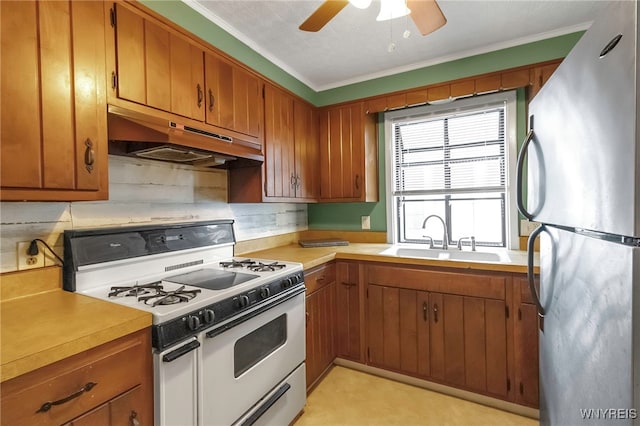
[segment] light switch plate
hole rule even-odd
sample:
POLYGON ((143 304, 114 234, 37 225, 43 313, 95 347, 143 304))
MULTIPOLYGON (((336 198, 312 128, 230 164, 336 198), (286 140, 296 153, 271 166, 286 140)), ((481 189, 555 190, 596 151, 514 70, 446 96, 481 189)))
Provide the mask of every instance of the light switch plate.
POLYGON ((369 230, 371 226, 370 223, 370 216, 361 216, 361 228, 364 230, 369 230))

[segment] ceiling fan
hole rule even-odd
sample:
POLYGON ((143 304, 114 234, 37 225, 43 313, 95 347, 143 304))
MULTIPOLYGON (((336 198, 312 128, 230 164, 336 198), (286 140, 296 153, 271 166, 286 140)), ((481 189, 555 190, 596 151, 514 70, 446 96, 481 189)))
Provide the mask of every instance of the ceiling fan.
MULTIPOLYGON (((444 15, 435 0, 406 0, 406 6, 404 0, 381 0, 381 13, 376 20, 384 20, 399 16, 403 16, 409 13, 421 34, 426 35, 436 30, 444 25, 447 21, 444 15), (399 6, 405 10, 404 15, 385 15, 386 7, 391 8, 393 3, 401 3, 399 6)), ((299 29, 305 31, 314 32, 318 31, 334 17, 350 2, 355 6, 361 8, 366 8, 370 4, 370 0, 326 0, 300 25, 299 29)))

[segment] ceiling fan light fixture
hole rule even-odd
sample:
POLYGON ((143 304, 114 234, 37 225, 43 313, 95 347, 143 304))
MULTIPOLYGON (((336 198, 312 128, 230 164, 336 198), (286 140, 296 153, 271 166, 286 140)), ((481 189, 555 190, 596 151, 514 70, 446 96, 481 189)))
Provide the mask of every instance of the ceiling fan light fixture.
POLYGON ((353 6, 359 9, 365 9, 369 7, 372 1, 373 0, 348 0, 353 6))
POLYGON ((378 21, 382 21, 389 20, 405 16, 411 13, 411 11, 406 5, 405 0, 381 0, 381 4, 380 11, 376 19, 378 21))

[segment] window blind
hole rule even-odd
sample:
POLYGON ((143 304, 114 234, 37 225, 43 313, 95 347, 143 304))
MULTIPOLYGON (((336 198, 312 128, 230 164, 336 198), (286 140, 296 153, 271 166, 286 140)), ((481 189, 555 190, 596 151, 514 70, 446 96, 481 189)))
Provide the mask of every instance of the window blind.
POLYGON ((398 121, 393 124, 394 142, 394 196, 427 195, 505 191, 506 166, 505 149, 505 105, 486 107, 481 109, 456 113, 444 113, 427 117, 398 121))

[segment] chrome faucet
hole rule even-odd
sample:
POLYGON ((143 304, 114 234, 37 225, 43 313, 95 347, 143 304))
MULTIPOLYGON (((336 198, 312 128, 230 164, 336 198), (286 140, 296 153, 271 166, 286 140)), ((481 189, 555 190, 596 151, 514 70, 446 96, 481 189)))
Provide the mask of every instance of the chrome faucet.
POLYGON ((439 216, 434 214, 435 215, 431 215, 427 216, 423 223, 422 228, 424 230, 429 219, 434 218, 435 218, 439 219, 442 224, 444 232, 443 239, 443 243, 442 248, 445 250, 449 249, 448 248, 448 243, 449 239, 448 234, 448 230, 446 224, 443 219, 439 216))

